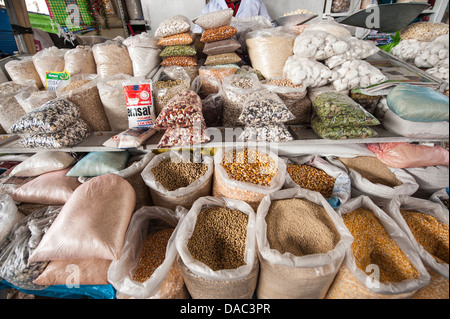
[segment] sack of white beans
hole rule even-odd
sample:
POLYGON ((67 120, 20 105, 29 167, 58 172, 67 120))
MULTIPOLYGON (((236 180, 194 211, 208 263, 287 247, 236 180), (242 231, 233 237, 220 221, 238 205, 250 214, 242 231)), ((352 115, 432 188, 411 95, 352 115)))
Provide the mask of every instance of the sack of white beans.
POLYGON ((288 78, 295 85, 302 84, 304 88, 311 87, 319 87, 324 86, 329 83, 338 80, 338 75, 335 71, 331 70, 323 64, 313 59, 304 58, 294 55, 288 58, 284 67, 284 77, 288 78))
POLYGON ((359 60, 355 60, 351 61, 347 61, 340 66, 332 70, 338 74, 338 78, 332 82, 334 86, 337 91, 348 90, 359 87, 364 88, 377 84, 384 82, 388 79, 380 70, 365 61, 359 60))

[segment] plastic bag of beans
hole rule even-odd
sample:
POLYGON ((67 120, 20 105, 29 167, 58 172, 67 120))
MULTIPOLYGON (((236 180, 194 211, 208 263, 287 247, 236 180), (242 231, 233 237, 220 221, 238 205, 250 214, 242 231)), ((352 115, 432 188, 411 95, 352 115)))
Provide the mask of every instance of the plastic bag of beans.
POLYGON ((233 17, 233 10, 228 8, 228 9, 221 10, 208 13, 201 16, 193 20, 194 23, 198 25, 204 29, 207 29, 218 28, 218 27, 230 25, 231 21, 233 17))
POLYGON ((240 48, 241 44, 237 41, 232 38, 230 39, 223 40, 212 42, 206 43, 203 49, 203 53, 207 54, 208 56, 212 55, 216 55, 234 52, 240 48))
POLYGON ((177 255, 175 240, 181 221, 187 213, 186 209, 178 207, 174 210, 166 208, 152 206, 154 207, 143 207, 134 213, 129 225, 125 238, 120 259, 113 260, 108 271, 108 279, 117 290, 117 299, 137 298, 142 299, 186 299, 188 295, 176 259, 177 255))
POLYGON ((257 284, 259 264, 256 252, 255 221, 256 217, 253 209, 247 204, 241 201, 224 198, 217 198, 208 196, 197 199, 181 224, 175 242, 179 256, 178 260, 182 270, 184 280, 192 298, 197 299, 251 299, 257 284), (221 244, 216 244, 219 237, 221 244))
POLYGON ((423 199, 406 196, 397 196, 392 199, 387 206, 383 209, 397 224, 408 237, 421 258, 425 266, 433 270, 445 278, 449 279, 449 240, 448 233, 449 217, 448 212, 442 205, 423 199), (429 238, 434 238, 430 242, 429 238))
POLYGON ((206 58, 205 65, 215 65, 232 64, 236 63, 241 62, 242 59, 234 52, 229 52, 231 53, 226 53, 214 55, 210 55, 206 58))
POLYGON ((285 183, 283 189, 298 187, 320 192, 332 207, 336 208, 345 203, 351 198, 351 181, 349 176, 346 171, 328 162, 324 159, 318 156, 312 155, 307 156, 293 157, 285 158, 287 165, 287 170, 285 183))
POLYGON ((272 193, 282 188, 284 184, 286 172, 286 165, 284 161, 275 154, 263 148, 248 148, 240 147, 235 149, 229 148, 222 148, 214 155, 214 171, 213 194, 215 196, 229 198, 243 201, 249 204, 252 208, 256 210, 260 202, 265 195, 272 193))
POLYGON ((257 210, 256 225, 256 235, 258 251, 261 265, 260 276, 258 282, 257 295, 258 299, 320 299, 324 298, 329 287, 332 283, 353 241, 353 238, 339 217, 323 197, 319 193, 298 188, 292 188, 275 192, 264 197, 257 210), (306 219, 300 214, 296 217, 294 212, 303 213, 302 209, 309 214, 321 215, 320 222, 316 219, 310 218, 306 219), (296 240, 305 244, 294 245, 303 247, 301 251, 295 251, 293 247, 289 247, 290 240, 296 240), (283 219, 274 224, 272 215, 283 214, 283 219), (321 238, 318 243, 314 238, 316 234, 326 234, 326 238, 321 238), (292 200, 301 200, 298 203, 292 200), (293 224, 300 223, 297 227, 293 224))
POLYGON ((229 39, 233 37, 237 32, 238 30, 235 28, 231 26, 221 26, 221 27, 209 29, 204 31, 201 36, 200 41, 206 43, 212 42, 229 39))
POLYGON ((165 67, 174 66, 179 66, 184 67, 195 66, 198 64, 198 60, 196 56, 172 56, 164 59, 161 63, 162 66, 167 66, 165 67))
POLYGON ((166 46, 179 45, 189 45, 195 42, 195 34, 190 31, 188 32, 174 35, 166 37, 161 38, 158 42, 158 45, 166 47, 166 46))
POLYGON ((352 249, 347 252, 346 257, 339 273, 327 293, 326 299, 400 299, 409 298, 418 290, 428 285, 430 281, 430 276, 426 270, 419 255, 405 233, 401 230, 394 220, 390 217, 367 196, 360 196, 350 200, 336 211, 344 220, 344 222, 354 238, 352 249), (372 235, 379 234, 376 240, 378 253, 371 254, 371 249, 364 245, 368 240, 361 236, 359 229, 363 231, 368 228, 372 229, 372 235), (384 260, 368 260, 369 264, 363 269, 358 267, 353 248, 357 244, 359 254, 376 258, 380 256, 384 260), (350 213, 363 213, 363 218, 353 218, 346 220, 345 215, 350 213), (368 212, 373 214, 373 218, 366 217, 368 212))
POLYGON ((177 15, 170 17, 161 22, 155 32, 155 37, 167 37, 172 35, 184 33, 188 32, 191 28, 191 24, 190 20, 186 17, 182 15, 177 15))
POLYGON ((141 175, 145 183, 149 188, 154 205, 174 209, 177 205, 190 209, 195 200, 204 196, 209 196, 211 192, 212 178, 214 167, 213 158, 205 156, 199 160, 193 160, 192 155, 181 152, 169 151, 155 156, 142 172, 141 175))

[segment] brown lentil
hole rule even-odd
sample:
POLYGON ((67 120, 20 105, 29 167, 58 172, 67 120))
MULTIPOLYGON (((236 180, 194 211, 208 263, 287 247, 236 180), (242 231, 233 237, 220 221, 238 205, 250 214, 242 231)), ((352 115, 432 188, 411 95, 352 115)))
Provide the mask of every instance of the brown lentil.
POLYGON ((276 162, 268 155, 261 153, 255 150, 246 148, 245 150, 239 151, 234 150, 225 154, 221 164, 226 171, 230 179, 255 184, 262 186, 270 186, 270 182, 277 172, 276 162))
POLYGON ((136 271, 134 275, 133 280, 142 283, 148 280, 157 268, 164 262, 167 244, 174 230, 173 228, 167 228, 148 235, 143 245, 140 257, 136 271))
POLYGON ((289 199, 273 201, 265 218, 267 225, 267 237, 271 249, 276 249, 282 254, 289 252, 296 256, 303 256, 323 253, 325 254, 334 249, 336 245, 340 240, 340 236, 335 226, 323 207, 307 200, 294 198, 295 199, 289 199))
POLYGON ((170 158, 162 161, 156 166, 152 168, 152 172, 156 180, 162 184, 168 191, 173 191, 182 187, 186 187, 188 186, 201 177, 207 173, 208 167, 206 164, 199 163, 185 162, 173 162, 170 158))
POLYGON ((351 247, 357 267, 363 271, 370 265, 374 264, 378 266, 380 271, 380 283, 393 282, 400 282, 404 280, 415 279, 419 278, 419 272, 414 267, 411 262, 400 248, 389 236, 373 212, 360 208, 342 216, 345 224, 355 239, 351 247))
POLYGON ((402 210, 400 210, 401 214, 418 243, 440 263, 449 263, 449 226, 439 221, 434 217, 428 214, 417 212, 402 210))
POLYGON ((302 188, 319 192, 326 198, 331 197, 336 179, 328 174, 322 170, 309 165, 303 165, 287 164, 287 171, 294 182, 302 188))
POLYGON ((395 175, 389 168, 389 167, 375 157, 365 156, 360 156, 352 158, 338 158, 348 169, 353 170, 360 174, 364 178, 375 184, 382 184, 389 187, 394 187, 399 186, 403 184, 395 175))
POLYGON ((235 269, 246 264, 244 259, 247 234, 248 215, 238 210, 234 210, 227 207, 216 207, 203 210, 198 214, 196 224, 192 235, 188 242, 187 246, 193 258, 202 262, 215 271, 225 269, 235 269))

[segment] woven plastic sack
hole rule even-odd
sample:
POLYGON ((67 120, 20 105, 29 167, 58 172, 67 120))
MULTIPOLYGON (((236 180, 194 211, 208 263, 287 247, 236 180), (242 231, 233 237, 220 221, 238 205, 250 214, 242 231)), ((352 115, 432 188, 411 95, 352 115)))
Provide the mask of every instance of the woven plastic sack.
POLYGON ((124 169, 129 157, 129 152, 125 151, 120 152, 98 151, 92 151, 85 156, 81 159, 71 169, 66 175, 71 177, 88 176, 97 176, 104 175, 117 172, 124 169))
POLYGON ((223 40, 212 42, 210 42, 205 44, 202 52, 208 55, 215 55, 229 53, 234 52, 240 48, 241 48, 241 44, 237 41, 232 38, 230 39, 223 40))
POLYGON ((34 65, 32 57, 28 57, 18 60, 12 60, 7 62, 4 67, 12 81, 16 82, 20 82, 24 80, 34 80, 38 89, 42 89, 44 86, 40 77, 34 65))
POLYGON ((435 145, 436 146, 419 145, 403 142, 405 143, 390 143, 368 144, 368 149, 374 153, 380 161, 390 167, 397 168, 405 168, 424 167, 444 165, 449 166, 449 151, 441 146, 435 145))
POLYGON ((174 209, 178 206, 181 206, 190 209, 195 200, 201 197, 208 196, 210 195, 213 172, 214 168, 213 159, 206 156, 203 157, 201 163, 208 166, 207 172, 201 177, 186 187, 177 189, 173 191, 169 191, 157 180, 152 172, 152 168, 156 167, 158 164, 167 159, 172 159, 172 161, 190 161, 187 155, 180 152, 168 151, 154 157, 141 173, 143 179, 145 183, 149 188, 155 206, 159 206, 174 209))
POLYGON ((8 236, 11 230, 21 219, 25 217, 22 213, 19 212, 15 203, 11 196, 6 194, 0 194, 0 244, 8 236))
POLYGON ((430 196, 429 200, 433 202, 438 203, 448 210, 449 208, 448 201, 449 203, 449 189, 448 187, 437 191, 433 194, 430 196), (446 200, 447 204, 444 203, 446 200))
POLYGON ((65 62, 64 58, 65 54, 69 49, 60 49, 55 46, 41 50, 35 54, 32 59, 35 67, 38 73, 42 83, 46 88, 46 72, 63 72, 65 67, 65 62))
POLYGON ((218 27, 230 25, 233 15, 233 10, 231 9, 223 9, 225 10, 221 10, 208 13, 201 16, 193 20, 193 24, 194 23, 198 25, 204 29, 209 29, 218 28, 218 27))
POLYGON ((326 293, 341 265, 349 248, 353 242, 353 238, 341 220, 323 197, 319 193, 298 188, 277 191, 264 197, 257 211, 256 226, 256 233, 258 252, 260 256, 261 268, 257 291, 258 298, 263 299, 321 299, 325 297, 326 293), (270 247, 267 237, 267 224, 265 218, 273 201, 293 198, 304 199, 323 207, 325 211, 335 226, 340 238, 334 249, 325 254, 318 254, 303 256, 296 256, 288 252, 282 254, 278 251, 270 247))
POLYGON ((190 32, 183 33, 165 37, 161 38, 158 42, 158 45, 165 47, 167 46, 178 45, 189 45, 194 43, 195 39, 195 35, 194 33, 190 31, 190 32))
POLYGON ((96 63, 92 52, 92 48, 89 46, 80 46, 80 45, 72 49, 67 51, 64 56, 65 66, 65 70, 72 76, 78 74, 97 74, 96 63))
POLYGON ((181 224, 175 241, 176 247, 180 257, 180 263, 186 285, 193 299, 197 299, 207 295, 210 299, 247 299, 252 297, 257 284, 257 277, 259 265, 256 253, 256 239, 255 235, 256 229, 255 220, 256 218, 254 210, 247 204, 241 201, 224 198, 208 197, 200 198, 196 200, 181 224), (213 207, 227 207, 231 209, 240 211, 248 216, 247 230, 244 257, 245 265, 239 267, 235 269, 225 269, 214 271, 203 263, 193 258, 188 248, 188 243, 194 231, 198 215, 204 210, 213 207))
POLYGON ((228 25, 229 26, 223 26, 206 30, 202 33, 202 35, 200 39, 200 41, 205 43, 218 41, 232 38, 237 32, 237 29, 233 27, 228 25))
POLYGON ((186 209, 178 207, 174 210, 161 207, 143 207, 134 213, 130 221, 129 227, 125 236, 125 240, 120 259, 113 260, 108 271, 108 279, 115 288, 119 299, 132 297, 142 299, 172 299, 187 298, 187 294, 185 288, 181 275, 177 276, 173 275, 172 268, 177 267, 176 261, 177 253, 175 245, 175 241, 181 221, 187 213, 186 209), (144 241, 149 235, 168 228, 175 228, 167 245, 164 261, 155 270, 149 279, 144 282, 140 282, 133 280, 138 264, 144 241))
POLYGON ((377 282, 373 276, 369 276, 362 270, 357 267, 352 251, 348 250, 345 260, 342 266, 343 271, 351 271, 343 277, 339 275, 330 288, 325 299, 403 299, 408 298, 421 288, 425 287, 430 282, 430 276, 426 270, 419 255, 404 232, 399 227, 391 217, 390 217, 381 209, 367 196, 360 196, 350 200, 344 205, 337 209, 337 213, 342 216, 358 208, 362 208, 373 212, 389 236, 400 248, 405 253, 412 264, 419 272, 419 279, 406 280, 397 283, 393 282, 383 283, 377 282))
POLYGON ((92 48, 92 50, 97 67, 97 73, 101 79, 118 74, 124 74, 133 76, 133 65, 127 47, 118 40, 109 40, 103 43, 95 44, 92 48))
POLYGON ((449 263, 441 263, 437 261, 429 251, 428 251, 417 241, 403 217, 400 210, 404 210, 423 213, 431 216, 435 218, 440 222, 448 226, 449 222, 449 217, 448 212, 441 204, 430 202, 432 201, 406 196, 402 196, 398 197, 394 197, 384 209, 384 210, 390 217, 394 219, 397 224, 408 237, 423 261, 424 265, 435 271, 447 279, 449 279, 449 263))
POLYGON ((133 75, 136 77, 140 77, 147 78, 153 69, 159 66, 161 60, 159 56, 161 49, 158 44, 158 39, 153 37, 150 33, 145 32, 138 35, 129 37, 122 42, 127 47, 128 53, 132 62, 133 70, 133 75))
POLYGON ((176 15, 171 17, 170 17, 161 22, 155 32, 155 37, 166 37, 177 34, 185 33, 189 31, 191 27, 191 23, 188 18, 182 15, 176 15))
POLYGON ((416 122, 430 122, 449 121, 449 98, 441 93, 426 87, 415 86, 407 84, 401 84, 391 90, 387 97, 387 103, 390 110, 400 117, 405 120, 416 122), (431 107, 424 108, 423 105, 428 105, 431 107))

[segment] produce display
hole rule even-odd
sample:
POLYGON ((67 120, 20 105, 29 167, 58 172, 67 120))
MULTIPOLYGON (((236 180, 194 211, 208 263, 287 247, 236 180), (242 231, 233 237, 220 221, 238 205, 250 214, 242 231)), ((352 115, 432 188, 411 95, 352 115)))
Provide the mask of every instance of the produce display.
MULTIPOLYGON (((69 49, 52 46, 31 56, 15 58, 4 65, 9 79, 0 86, 0 289, 16 289, 31 295, 60 298, 86 296, 101 299, 233 299, 448 298, 448 94, 441 94, 448 82, 448 24, 414 23, 400 31, 401 40, 390 53, 439 80, 439 86, 402 84, 387 87, 385 81, 392 76, 374 61, 379 50, 376 43, 355 37, 345 25, 317 18, 296 29, 236 21, 230 8, 191 18, 179 14, 163 20, 152 33, 144 32, 69 49), (80 287, 66 288, 66 268, 74 265, 81 270, 80 287), (378 288, 367 284, 372 265, 379 266, 378 288), (378 138, 409 140, 406 142, 378 142, 378 138), (193 24, 202 28, 202 34, 193 33, 193 24)), ((331 8, 335 14, 353 10, 351 1, 333 1, 331 8)), ((287 16, 312 13, 302 9, 283 14, 287 16)), ((361 9, 377 3, 362 1, 361 9)))

